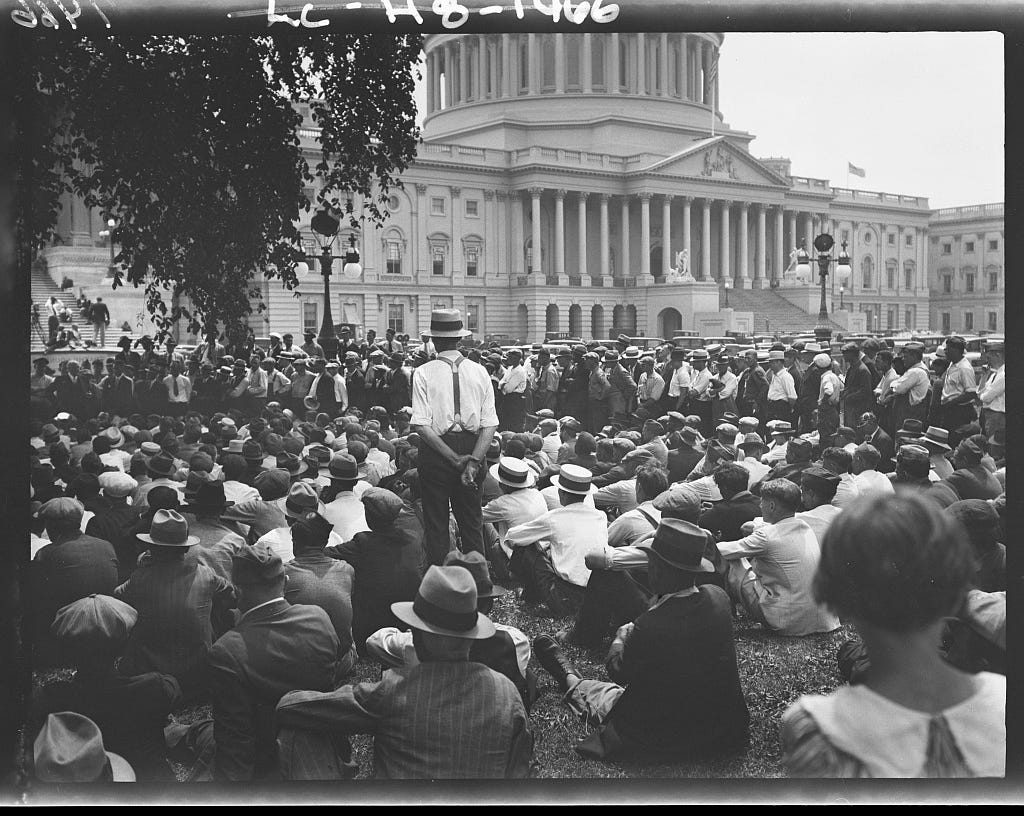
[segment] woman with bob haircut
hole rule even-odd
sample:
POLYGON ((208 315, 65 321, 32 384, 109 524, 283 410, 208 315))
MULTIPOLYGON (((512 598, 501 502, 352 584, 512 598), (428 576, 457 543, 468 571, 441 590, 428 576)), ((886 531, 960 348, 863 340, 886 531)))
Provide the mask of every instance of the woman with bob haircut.
POLYGON ((937 649, 945 617, 956 614, 969 588, 973 567, 968 537, 956 520, 919 495, 899 494, 894 497, 869 496, 856 499, 837 517, 825 535, 814 587, 815 598, 855 625, 870 655, 870 668, 862 685, 840 687, 831 696, 803 695, 782 717, 783 761, 792 777, 885 777, 922 778, 997 777, 1005 775, 1005 677, 991 673, 966 674, 943 660, 937 649))

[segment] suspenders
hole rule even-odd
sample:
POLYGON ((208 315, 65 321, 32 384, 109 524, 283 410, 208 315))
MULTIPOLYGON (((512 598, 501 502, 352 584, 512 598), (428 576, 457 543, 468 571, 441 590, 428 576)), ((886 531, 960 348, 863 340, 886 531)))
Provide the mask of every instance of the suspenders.
POLYGON ((442 360, 451 366, 452 370, 454 414, 454 423, 443 433, 448 433, 456 431, 465 431, 466 429, 462 421, 461 412, 461 399, 460 380, 458 372, 458 368, 466 358, 460 356, 458 360, 454 361, 448 358, 439 356, 437 359, 442 360))

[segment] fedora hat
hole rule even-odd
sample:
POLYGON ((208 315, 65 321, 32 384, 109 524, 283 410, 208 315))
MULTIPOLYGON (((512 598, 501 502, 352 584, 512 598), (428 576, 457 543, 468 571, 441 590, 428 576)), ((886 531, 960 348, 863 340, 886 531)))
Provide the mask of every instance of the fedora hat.
POLYGON ((202 485, 213 481, 212 475, 208 472, 196 469, 190 469, 184 487, 184 493, 187 499, 193 498, 202 485))
POLYGON ((259 442, 250 440, 243 443, 241 454, 249 463, 261 463, 266 455, 262 446, 259 442))
POLYGON ((168 453, 161 451, 150 458, 147 463, 147 468, 149 472, 158 476, 167 477, 171 477, 175 474, 177 469, 174 460, 168 453))
POLYGON ((697 442, 699 436, 697 430, 689 426, 685 426, 678 432, 681 439, 688 444, 692 445, 697 442))
POLYGON ((785 361, 785 352, 782 350, 771 350, 768 354, 768 361, 785 361))
POLYGON ((307 482, 298 481, 291 485, 285 502, 284 512, 287 517, 295 519, 305 518, 308 514, 318 512, 320 505, 319 498, 312 485, 307 482))
POLYGON ((493 623, 485 616, 477 611, 477 590, 473 575, 464 567, 431 565, 424 577, 413 602, 396 602, 391 605, 391 610, 401 621, 419 630, 450 637, 480 640, 493 636, 496 630, 493 623))
POLYGON ((315 444, 310 446, 306 451, 305 457, 307 462, 312 466, 318 468, 328 468, 332 455, 331 449, 324 445, 315 444))
POLYGON ((473 577, 476 585, 478 599, 501 597, 509 591, 502 587, 494 585, 491 578, 487 560, 480 552, 472 550, 464 553, 456 549, 450 551, 444 559, 443 566, 459 566, 468 570, 473 577))
POLYGON ((118 428, 112 426, 103 430, 100 434, 100 436, 108 440, 112 448, 119 448, 123 445, 125 440, 123 434, 118 428))
POLYGON ((587 469, 577 465, 566 464, 561 466, 559 474, 551 477, 551 483, 558 489, 572 494, 586 496, 596 491, 592 484, 592 473, 587 469))
POLYGON ((677 570, 693 573, 713 572, 714 568, 710 561, 703 556, 708 534, 695 524, 680 519, 664 518, 660 522, 653 538, 647 542, 636 545, 638 549, 647 550, 649 559, 652 554, 663 564, 677 570))
POLYGON ((286 470, 293 477, 301 475, 309 469, 309 465, 294 454, 282 451, 276 455, 275 468, 286 470))
POLYGON ((755 432, 745 434, 738 447, 745 449, 752 447, 766 448, 768 447, 760 435, 755 432))
POLYGON ((188 535, 188 522, 181 514, 174 510, 158 510, 154 515, 149 533, 141 533, 136 536, 141 540, 150 544, 169 547, 191 547, 199 542, 199 537, 188 535))
POLYGON ((225 454, 232 454, 243 455, 243 448, 245 443, 242 439, 236 438, 229 439, 229 441, 227 446, 221 448, 221 451, 225 454))
POLYGON ((314 411, 319 409, 319 402, 316 398, 311 396, 308 396, 303 399, 303 403, 306 408, 314 411))
POLYGON ((333 479, 347 481, 357 481, 359 478, 359 471, 358 464, 353 456, 345 453, 334 454, 329 463, 329 476, 333 479))
POLYGON ((953 450, 948 443, 949 439, 949 434, 948 430, 934 426, 929 426, 921 439, 927 446, 930 445, 942 450, 948 451, 953 450))
POLYGON ((233 505, 233 501, 227 501, 225 497, 224 482, 208 480, 199 484, 193 496, 185 504, 186 509, 212 510, 217 509, 224 509, 233 505))
POLYGON ((434 309, 431 314, 431 320, 428 335, 433 338, 462 338, 468 336, 472 333, 464 329, 461 313, 458 309, 434 309))
POLYGON ((136 782, 135 774, 130 764, 122 756, 105 750, 99 727, 89 718, 75 712, 66 711, 50 714, 35 740, 33 747, 35 776, 41 782, 52 783, 108 781, 119 782, 136 782))
POLYGON ((528 466, 525 460, 517 459, 513 457, 501 457, 497 463, 489 468, 489 474, 501 484, 517 488, 523 488, 533 486, 536 478, 533 469, 528 466))

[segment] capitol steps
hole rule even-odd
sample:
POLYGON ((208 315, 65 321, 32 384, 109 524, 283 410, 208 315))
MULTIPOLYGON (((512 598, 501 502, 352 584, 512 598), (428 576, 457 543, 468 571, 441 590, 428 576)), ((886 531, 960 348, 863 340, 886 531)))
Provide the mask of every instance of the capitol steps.
MULTIPOLYGON (((92 340, 93 330, 91 323, 81 316, 74 288, 63 292, 44 268, 34 267, 31 273, 31 290, 32 304, 38 304, 43 338, 41 340, 37 331, 30 327, 30 352, 34 354, 45 352, 45 340, 48 334, 48 312, 46 306, 51 296, 55 296, 68 310, 72 316, 73 323, 77 326, 83 340, 92 340)), ((108 346, 112 343, 111 336, 112 331, 115 340, 122 334, 115 329, 107 327, 107 340, 108 346)))
MULTIPOLYGON (((817 314, 812 315, 805 312, 772 289, 753 289, 747 290, 734 288, 729 290, 728 296, 729 306, 737 311, 751 312, 754 316, 754 334, 763 334, 807 332, 812 331, 817 321, 817 314)), ((725 306, 725 289, 720 284, 720 305, 725 306)), ((830 320, 829 324, 833 331, 844 331, 843 327, 830 320)))

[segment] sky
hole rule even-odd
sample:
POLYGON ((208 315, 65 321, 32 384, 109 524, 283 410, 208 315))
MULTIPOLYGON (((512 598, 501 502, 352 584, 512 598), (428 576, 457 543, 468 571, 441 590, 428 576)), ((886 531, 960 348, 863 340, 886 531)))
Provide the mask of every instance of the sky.
MULTIPOLYGON (((728 126, 756 135, 749 148, 754 156, 791 158, 793 175, 827 179, 835 186, 928 197, 932 209, 1002 201, 1004 194, 1004 117, 1003 38, 999 32, 808 33, 727 33, 720 53, 720 109, 728 126), (847 176, 847 162, 866 170, 866 177, 847 176)), ((425 106, 425 89, 417 89, 420 110, 425 106)))

